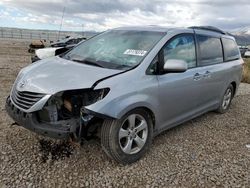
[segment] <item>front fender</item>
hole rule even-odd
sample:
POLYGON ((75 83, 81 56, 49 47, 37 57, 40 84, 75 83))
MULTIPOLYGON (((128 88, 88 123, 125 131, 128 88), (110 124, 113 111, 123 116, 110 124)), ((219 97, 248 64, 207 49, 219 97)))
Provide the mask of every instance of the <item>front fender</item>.
POLYGON ((138 66, 137 68, 131 70, 102 81, 95 87, 95 89, 110 88, 110 92, 101 100, 91 105, 85 107, 85 109, 117 119, 119 119, 125 114, 131 110, 140 107, 145 107, 151 110, 154 114, 156 121, 157 121, 158 110, 157 107, 159 106, 158 97, 158 81, 156 75, 145 75, 145 70, 141 70, 138 66))
POLYGON ((120 97, 108 102, 98 102, 89 106, 86 106, 85 109, 101 114, 117 119, 119 119, 128 112, 133 109, 140 107, 145 107, 151 110, 154 114, 154 115, 158 114, 156 109, 155 106, 158 106, 158 101, 151 96, 149 96, 145 94, 137 94, 133 95, 120 97))

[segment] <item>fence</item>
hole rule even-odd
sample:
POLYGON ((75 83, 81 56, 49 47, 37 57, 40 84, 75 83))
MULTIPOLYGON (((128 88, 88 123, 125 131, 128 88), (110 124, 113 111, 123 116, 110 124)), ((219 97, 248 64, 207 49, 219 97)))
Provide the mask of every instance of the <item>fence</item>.
POLYGON ((22 29, 10 28, 6 28, 0 27, 0 38, 4 38, 23 39, 42 39, 50 41, 55 41, 59 39, 57 38, 63 38, 67 36, 83 34, 82 32, 67 32, 63 31, 59 33, 58 31, 42 30, 36 30, 22 29))

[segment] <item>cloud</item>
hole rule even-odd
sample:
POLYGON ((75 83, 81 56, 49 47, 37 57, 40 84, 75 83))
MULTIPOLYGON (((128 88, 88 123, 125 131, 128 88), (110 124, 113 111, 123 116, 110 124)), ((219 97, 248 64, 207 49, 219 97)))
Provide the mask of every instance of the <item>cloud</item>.
POLYGON ((13 16, 12 20, 20 21, 29 23, 29 21, 34 24, 45 24, 49 25, 53 28, 59 27, 61 21, 62 11, 65 6, 65 14, 63 24, 63 30, 95 30, 100 31, 115 27, 131 25, 159 25, 176 27, 174 26, 182 27, 194 25, 213 25, 225 29, 231 29, 248 25, 250 24, 250 0, 237 0, 239 1, 230 0, 154 0, 71 0, 2 0, 0 5, 8 8, 9 9, 14 8, 21 12, 24 17, 13 16), (241 16, 243 12, 245 16, 241 16))

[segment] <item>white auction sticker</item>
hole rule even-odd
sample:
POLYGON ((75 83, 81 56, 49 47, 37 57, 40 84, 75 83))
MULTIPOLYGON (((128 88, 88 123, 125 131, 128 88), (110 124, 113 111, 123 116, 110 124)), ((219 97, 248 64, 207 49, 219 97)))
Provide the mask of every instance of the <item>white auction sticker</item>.
POLYGON ((123 53, 126 55, 142 56, 143 56, 148 52, 143 50, 128 49, 123 53))

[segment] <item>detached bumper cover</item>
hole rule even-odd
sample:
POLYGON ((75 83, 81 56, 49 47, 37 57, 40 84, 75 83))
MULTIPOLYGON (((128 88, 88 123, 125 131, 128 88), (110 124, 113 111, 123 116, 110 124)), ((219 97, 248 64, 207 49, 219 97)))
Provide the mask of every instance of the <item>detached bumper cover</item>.
POLYGON ((8 114, 17 124, 23 127, 39 134, 53 138, 60 139, 66 139, 76 134, 76 130, 79 126, 79 119, 61 120, 63 121, 41 123, 37 121, 37 116, 33 113, 27 113, 23 112, 14 106, 11 101, 9 97, 8 97, 6 101, 6 103, 5 107, 8 114))

